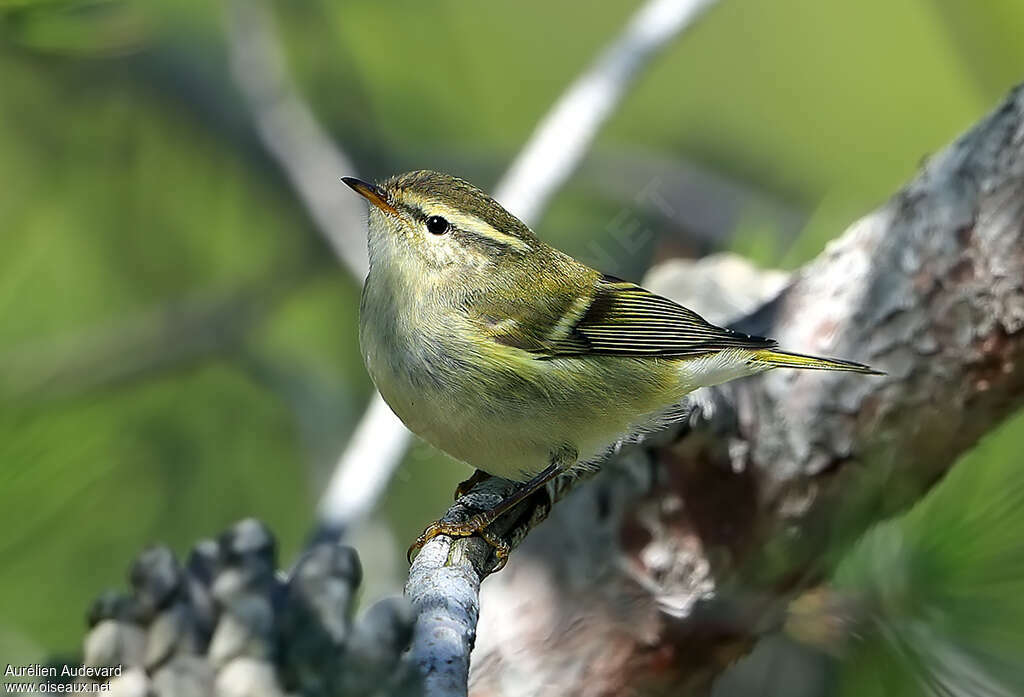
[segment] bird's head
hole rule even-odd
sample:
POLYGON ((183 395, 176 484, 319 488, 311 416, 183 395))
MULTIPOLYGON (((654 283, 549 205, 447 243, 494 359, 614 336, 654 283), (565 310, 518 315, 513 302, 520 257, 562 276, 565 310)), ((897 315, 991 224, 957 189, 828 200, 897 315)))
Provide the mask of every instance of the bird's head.
POLYGON ((420 278, 425 283, 445 284, 458 279, 458 288, 500 273, 505 265, 521 262, 538 248, 539 241, 524 223, 517 219, 486 193, 464 180, 450 175, 421 169, 393 177, 379 184, 372 184, 350 177, 343 178, 343 182, 370 202, 368 243, 371 269, 381 267, 400 272, 403 276, 420 278))

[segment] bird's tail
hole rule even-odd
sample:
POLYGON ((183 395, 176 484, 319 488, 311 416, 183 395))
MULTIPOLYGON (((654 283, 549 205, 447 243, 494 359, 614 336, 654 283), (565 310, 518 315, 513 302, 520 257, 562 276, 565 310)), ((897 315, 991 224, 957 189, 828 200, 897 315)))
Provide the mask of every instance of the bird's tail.
POLYGON ((875 375, 884 375, 884 373, 873 369, 868 366, 850 361, 806 355, 770 349, 762 349, 752 351, 754 362, 771 367, 782 367, 802 369, 841 371, 875 375))

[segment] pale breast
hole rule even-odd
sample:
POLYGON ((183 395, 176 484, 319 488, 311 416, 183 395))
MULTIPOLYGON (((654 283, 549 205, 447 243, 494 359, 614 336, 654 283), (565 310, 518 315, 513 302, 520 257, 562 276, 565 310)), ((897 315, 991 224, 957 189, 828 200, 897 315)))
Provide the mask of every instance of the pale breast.
POLYGON ((506 376, 490 372, 467 354, 470 349, 450 337, 428 334, 415 338, 395 333, 384 333, 378 325, 368 322, 360 329, 361 346, 368 371, 385 401, 409 429, 426 441, 457 459, 496 475, 521 481, 544 468, 551 450, 544 434, 539 432, 534 419, 550 417, 529 409, 530 398, 509 384, 506 376))

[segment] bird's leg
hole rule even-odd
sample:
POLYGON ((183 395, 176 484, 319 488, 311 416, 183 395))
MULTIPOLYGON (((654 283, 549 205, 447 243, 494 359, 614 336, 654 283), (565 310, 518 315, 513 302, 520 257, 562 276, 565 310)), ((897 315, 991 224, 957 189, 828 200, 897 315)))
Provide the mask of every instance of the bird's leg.
POLYGON ((478 484, 488 479, 493 476, 477 468, 474 473, 468 478, 457 485, 454 494, 454 499, 457 500, 466 494, 478 484))
POLYGON ((502 539, 486 530, 491 523, 541 489, 576 460, 574 452, 571 458, 561 454, 553 458, 551 463, 538 474, 523 484, 513 493, 488 510, 482 511, 461 522, 436 521, 425 530, 410 547, 406 555, 409 560, 430 540, 440 535, 456 537, 466 537, 478 535, 493 547, 498 561, 494 571, 500 570, 504 566, 511 551, 509 545, 502 539))
POLYGON ((428 526, 410 547, 406 555, 409 560, 430 540, 440 535, 456 537, 466 537, 478 535, 494 548, 498 563, 495 571, 503 567, 511 550, 506 542, 485 530, 489 525, 506 512, 510 510, 539 490, 562 471, 561 463, 553 462, 540 473, 526 482, 515 491, 490 509, 482 511, 461 522, 437 521, 428 526))

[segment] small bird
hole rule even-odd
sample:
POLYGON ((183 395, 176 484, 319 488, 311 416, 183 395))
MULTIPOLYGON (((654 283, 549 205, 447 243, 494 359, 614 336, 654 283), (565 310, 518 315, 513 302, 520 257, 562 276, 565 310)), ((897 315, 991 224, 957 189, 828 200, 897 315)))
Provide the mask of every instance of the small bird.
POLYGON ((489 524, 560 474, 591 465, 620 440, 670 419, 690 391, 780 367, 880 374, 863 364, 780 351, 775 341, 715 326, 692 311, 635 284, 599 272, 548 245, 486 193, 461 178, 422 169, 397 176, 377 185, 346 176, 342 181, 370 202, 368 245, 370 268, 361 297, 359 338, 367 370, 385 401, 410 430, 441 450, 487 474, 524 483, 495 507, 461 524, 437 522, 427 528, 410 550, 410 555, 437 534, 464 536, 479 534, 494 546, 501 565, 510 550, 485 530, 489 524))

